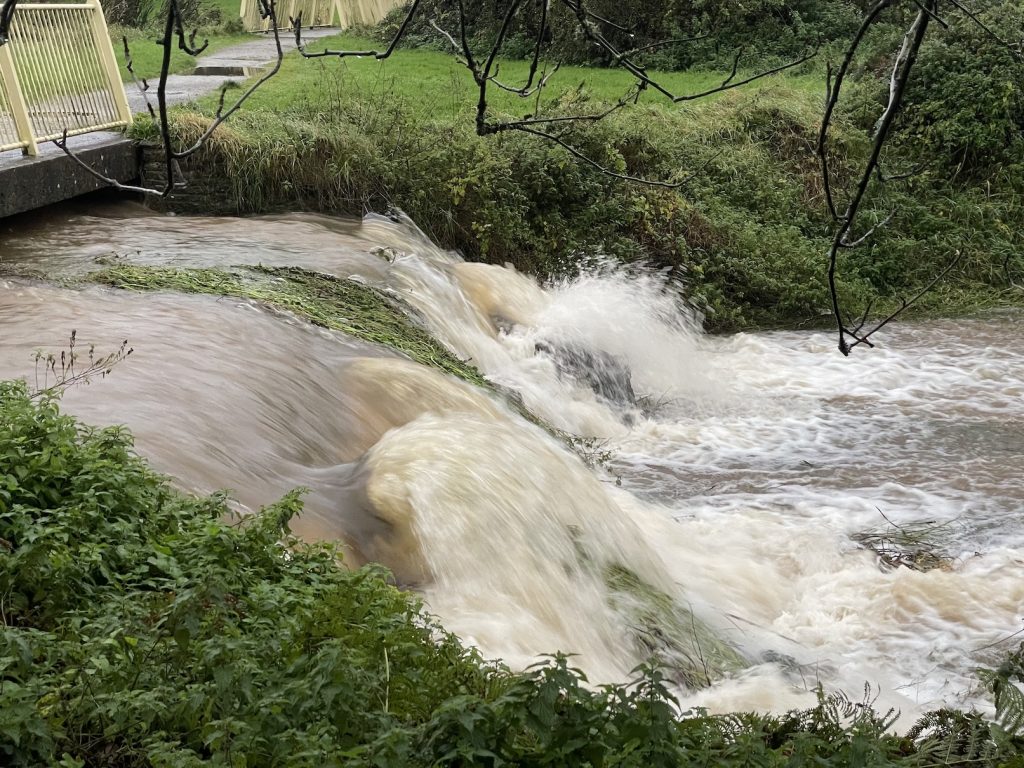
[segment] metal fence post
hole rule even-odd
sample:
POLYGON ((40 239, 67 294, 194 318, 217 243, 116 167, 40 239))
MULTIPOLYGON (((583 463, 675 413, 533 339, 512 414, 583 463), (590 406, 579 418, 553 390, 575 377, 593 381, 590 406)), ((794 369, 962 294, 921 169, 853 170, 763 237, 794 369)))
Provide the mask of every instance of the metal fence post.
POLYGON ((102 66, 109 83, 110 91, 115 103, 119 120, 123 120, 128 127, 133 123, 133 116, 129 105, 117 62, 113 52, 112 44, 102 7, 99 0, 92 0, 88 4, 91 27, 95 46, 102 66))
POLYGON ((27 105, 16 74, 10 50, 10 43, 0 46, 0 74, 11 110, 17 136, 19 141, 26 142, 23 151, 26 155, 35 156, 39 153, 29 118, 27 105))

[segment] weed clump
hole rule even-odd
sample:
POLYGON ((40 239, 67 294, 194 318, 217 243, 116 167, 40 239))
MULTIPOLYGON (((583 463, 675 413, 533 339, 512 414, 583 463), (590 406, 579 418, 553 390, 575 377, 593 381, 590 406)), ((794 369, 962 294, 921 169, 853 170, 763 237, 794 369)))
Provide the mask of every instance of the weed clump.
POLYGON ((921 571, 940 569, 949 571, 955 563, 955 558, 945 551, 945 541, 948 541, 956 526, 955 522, 929 521, 898 525, 883 515, 887 526, 881 529, 855 533, 852 538, 859 546, 872 552, 877 556, 880 567, 885 571, 901 567, 921 571))

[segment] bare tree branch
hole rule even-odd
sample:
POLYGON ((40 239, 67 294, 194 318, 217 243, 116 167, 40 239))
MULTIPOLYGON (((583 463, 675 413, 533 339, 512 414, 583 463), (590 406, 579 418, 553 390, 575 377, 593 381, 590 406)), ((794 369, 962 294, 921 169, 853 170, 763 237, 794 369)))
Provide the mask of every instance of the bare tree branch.
POLYGON ((151 118, 156 119, 156 113, 148 97, 149 85, 145 78, 139 79, 134 70, 134 64, 127 36, 123 36, 122 40, 125 59, 125 66, 134 84, 143 98, 148 112, 151 118))
MULTIPOLYGON (((123 184, 102 174, 76 155, 68 145, 67 132, 53 143, 79 166, 98 180, 115 189, 149 196, 166 197, 172 193, 180 176, 178 162, 196 153, 203 147, 219 126, 236 113, 257 90, 279 72, 284 57, 284 53, 278 29, 275 0, 260 0, 261 17, 269 20, 275 42, 276 58, 273 66, 247 88, 229 108, 225 109, 226 88, 221 90, 218 106, 212 121, 196 140, 186 149, 174 150, 167 100, 167 86, 170 75, 172 44, 176 38, 178 48, 193 56, 202 53, 208 45, 208 41, 197 47, 195 43, 196 33, 186 34, 179 0, 168 0, 162 38, 157 41, 162 47, 161 67, 157 89, 157 108, 155 112, 147 97, 147 108, 158 124, 164 158, 166 180, 163 188, 155 188, 123 184)), ((134 80, 130 51, 126 40, 124 40, 127 65, 134 80)), ((150 84, 145 83, 139 89, 145 94, 150 84)))
POLYGON ((10 28, 12 23, 18 0, 4 0, 0 8, 0 46, 9 42, 10 36, 10 28))
POLYGON ((1005 40, 981 20, 979 16, 968 8, 959 0, 949 0, 950 3, 964 14, 976 25, 995 41, 1001 45, 1016 58, 1019 60, 1024 60, 1024 53, 1021 49, 1021 44, 1014 45, 1005 40))
MULTIPOLYGON (((870 155, 844 214, 840 217, 828 255, 828 283, 834 317, 838 331, 838 347, 842 354, 849 355, 853 348, 861 344, 869 344, 870 337, 915 303, 937 283, 941 276, 930 283, 918 294, 909 301, 903 301, 899 309, 867 331, 863 332, 863 321, 855 330, 844 323, 836 277, 839 251, 844 248, 852 248, 861 244, 880 227, 881 223, 870 229, 867 234, 853 241, 849 241, 849 235, 863 203, 901 104, 917 56, 939 0, 924 0, 926 7, 918 12, 906 34, 901 48, 895 59, 890 85, 889 100, 876 126, 870 155)), ((837 101, 842 78, 838 74, 830 89, 830 98, 819 136, 819 156, 823 162, 823 173, 827 173, 824 145, 828 124, 837 101)), ((870 10, 843 62, 840 73, 844 76, 866 30, 889 4, 884 0, 870 10)), ((941 273, 946 274, 952 265, 941 273)))
POLYGON ((402 23, 387 48, 383 51, 372 50, 358 51, 332 50, 326 49, 322 51, 310 53, 306 49, 301 37, 301 12, 298 18, 292 20, 294 29, 296 46, 300 54, 306 59, 329 57, 343 58, 348 57, 372 57, 379 60, 385 59, 391 56, 404 36, 420 5, 421 0, 414 0, 402 23))
POLYGON ((848 47, 838 70, 833 77, 831 65, 828 66, 826 80, 826 101, 822 120, 819 131, 817 147, 828 210, 834 221, 839 219, 831 188, 831 178, 826 149, 828 134, 835 110, 840 98, 841 90, 857 52, 865 37, 882 12, 891 6, 895 0, 879 0, 866 14, 852 41, 848 47))
POLYGON ((882 220, 873 226, 864 234, 855 240, 851 241, 844 238, 840 243, 840 247, 852 249, 860 246, 872 237, 876 232, 889 224, 895 215, 895 211, 893 211, 882 220))
MULTIPOLYGON (((848 333, 855 339, 849 346, 849 351, 861 344, 873 347, 870 337, 901 315, 904 311, 911 307, 939 284, 962 259, 962 253, 958 251, 954 258, 949 262, 947 266, 913 296, 909 299, 901 299, 899 308, 892 312, 884 318, 876 323, 872 329, 866 333, 860 332, 865 323, 864 318, 855 330, 848 333)), ((866 317, 871 308, 870 302, 864 316, 866 317)), ((845 354, 849 354, 848 350, 845 354)))
POLYGON ((673 45, 694 42, 710 38, 710 33, 704 33, 696 36, 683 38, 669 39, 655 42, 629 50, 621 55, 629 57, 654 49, 673 45))

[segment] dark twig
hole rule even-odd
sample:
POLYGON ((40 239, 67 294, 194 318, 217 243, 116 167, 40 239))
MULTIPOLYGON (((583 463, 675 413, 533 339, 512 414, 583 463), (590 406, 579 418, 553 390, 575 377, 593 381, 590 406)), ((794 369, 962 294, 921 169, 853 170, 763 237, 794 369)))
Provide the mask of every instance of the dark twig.
POLYGON ((18 0, 4 0, 0 8, 0 46, 9 42, 10 36, 10 29, 14 16, 18 0))
POLYGON ((882 220, 873 226, 861 236, 855 240, 851 241, 844 239, 840 242, 840 247, 853 249, 860 246, 874 235, 878 230, 887 226, 895 215, 895 211, 893 211, 882 220))
POLYGON ((143 98, 148 112, 151 118, 156 118, 156 113, 148 97, 149 84, 145 78, 139 79, 134 70, 134 64, 129 45, 127 36, 123 36, 122 40, 125 59, 125 67, 131 77, 133 83, 136 87, 143 98))
MULTIPOLYGON (((276 55, 273 66, 254 82, 237 98, 232 106, 225 111, 224 106, 226 90, 222 90, 215 118, 191 146, 183 150, 172 153, 174 159, 183 159, 199 151, 220 125, 241 109, 245 102, 263 85, 271 79, 279 72, 283 62, 284 54, 276 16, 275 0, 260 0, 264 17, 270 20, 271 31, 275 42, 275 51, 276 55)), ((165 94, 157 94, 163 99, 166 111, 165 94)), ((165 146, 170 148, 169 135, 165 146)))
MULTIPOLYGON (((206 143, 220 125, 241 109, 245 102, 264 84, 279 72, 285 55, 278 30, 275 0, 260 0, 261 17, 269 20, 276 47, 276 59, 273 66, 243 92, 230 107, 225 108, 226 89, 221 91, 218 106, 213 120, 195 141, 185 149, 175 151, 172 140, 167 97, 167 84, 170 76, 172 45, 176 38, 178 48, 191 55, 197 55, 206 49, 208 41, 197 47, 195 43, 196 33, 186 34, 179 0, 169 0, 162 37, 156 41, 162 46, 161 68, 156 92, 157 108, 155 113, 147 97, 147 107, 157 122, 164 155, 164 168, 166 179, 162 189, 123 184, 101 173, 86 163, 69 148, 67 132, 59 139, 54 140, 54 144, 80 167, 105 184, 117 190, 153 196, 167 197, 178 184, 178 162, 198 152, 206 143)), ((127 60, 131 71, 131 59, 125 42, 127 60)), ((145 83, 144 93, 150 85, 145 83)))
POLYGON ((930 159, 927 159, 908 171, 889 175, 884 174, 880 164, 876 168, 876 176, 879 182, 884 183, 894 181, 904 180, 915 177, 923 173, 934 162, 930 159))
POLYGON ((856 340, 848 346, 850 350, 861 344, 865 344, 870 347, 874 345, 868 340, 872 335, 879 331, 902 314, 906 310, 914 305, 944 279, 959 263, 964 255, 958 251, 954 258, 930 281, 909 299, 901 299, 899 308, 892 312, 883 319, 877 322, 870 331, 861 335, 859 332, 863 325, 863 320, 856 333, 850 333, 856 340))
MULTIPOLYGON (((924 40, 932 14, 922 9, 916 16, 907 33, 895 61, 891 80, 889 101, 876 127, 870 155, 857 186, 843 216, 839 220, 828 255, 828 282, 834 318, 838 328, 838 346, 843 355, 848 355, 853 348, 860 344, 870 345, 869 338, 912 305, 937 283, 938 279, 931 282, 910 301, 904 301, 896 311, 865 333, 862 329, 863 322, 857 329, 850 329, 844 322, 838 292, 836 276, 839 250, 862 244, 881 224, 874 226, 868 233, 852 242, 848 237, 863 203, 902 101, 917 54, 924 40)), ((836 80, 830 87, 830 98, 819 136, 819 156, 823 163, 823 175, 828 173, 824 144, 828 123, 837 100, 841 84, 841 76, 837 74, 836 80)), ((839 72, 844 75, 866 31, 863 23, 848 53, 839 72)), ((873 21, 889 3, 884 0, 870 10, 864 19, 873 21)), ((938 0, 925 0, 929 11, 934 11, 938 0)), ((943 276, 951 269, 951 265, 942 272, 943 276)))
POLYGON ((732 76, 720 86, 697 93, 673 97, 673 102, 678 103, 700 99, 729 90, 743 86, 801 65, 815 57, 819 50, 816 48, 796 59, 779 66, 759 72, 739 81, 733 81, 732 76))
POLYGON ((584 10, 585 15, 599 23, 621 32, 630 33, 633 31, 633 27, 627 27, 614 22, 607 18, 597 14, 589 10, 584 10))
POLYGON ((979 18, 980 17, 958 0, 949 0, 950 3, 964 14, 975 24, 994 40, 1008 50, 1013 56, 1019 60, 1024 60, 1020 46, 1012 44, 1005 40, 979 18))
POLYGON ((736 52, 733 61, 731 71, 728 77, 722 82, 721 87, 724 87, 730 84, 735 78, 737 74, 740 61, 745 49, 741 46, 736 52))
POLYGON ((826 102, 816 147, 819 159, 827 208, 834 221, 838 221, 839 217, 831 188, 831 176, 826 151, 828 133, 844 82, 859 48, 868 32, 883 11, 890 7, 895 0, 879 0, 866 14, 853 39, 847 49, 840 66, 833 77, 831 64, 827 66, 826 81, 826 102))
MULTIPOLYGON (((161 196, 165 194, 163 190, 159 190, 147 187, 125 184, 101 173, 87 163, 68 147, 68 135, 65 129, 62 138, 53 140, 54 145, 63 152, 77 165, 95 178, 111 188, 120 191, 151 196, 161 196)), ((176 166, 172 164, 172 173, 176 174, 176 166)))
POLYGON ((704 33, 695 36, 684 38, 669 39, 655 42, 629 50, 621 55, 625 57, 630 57, 653 49, 665 47, 671 45, 683 44, 708 39, 711 33, 704 33))
POLYGON ((542 8, 541 19, 538 27, 533 54, 531 60, 527 81, 519 92, 520 96, 528 96, 536 75, 548 26, 548 20, 549 4, 548 0, 542 0, 541 4, 542 8))
POLYGON ((555 75, 559 70, 561 66, 561 62, 556 62, 554 66, 551 70, 544 70, 540 78, 533 87, 525 86, 521 88, 517 88, 503 84, 497 78, 498 72, 497 65, 495 74, 490 79, 493 84, 500 89, 514 94, 524 98, 530 97, 542 91, 547 85, 551 77, 555 75))
POLYGON ((945 29, 949 29, 949 24, 937 14, 937 11, 927 7, 921 0, 912 0, 915 6, 922 12, 928 14, 931 19, 945 29))
POLYGON ((682 188, 695 178, 708 165, 721 154, 721 151, 713 155, 696 171, 677 182, 667 182, 642 178, 614 171, 599 163, 555 134, 524 126, 519 126, 515 130, 534 135, 549 141, 563 148, 578 160, 608 176, 619 180, 642 184, 648 186, 674 190, 682 188))
POLYGON ((350 57, 371 57, 380 60, 390 57, 405 34, 420 5, 421 0, 414 0, 402 23, 386 49, 382 51, 375 50, 353 51, 326 49, 322 51, 310 53, 306 49, 301 37, 301 12, 298 19, 292 20, 294 28, 296 46, 300 54, 306 59, 329 57, 343 58, 350 57))

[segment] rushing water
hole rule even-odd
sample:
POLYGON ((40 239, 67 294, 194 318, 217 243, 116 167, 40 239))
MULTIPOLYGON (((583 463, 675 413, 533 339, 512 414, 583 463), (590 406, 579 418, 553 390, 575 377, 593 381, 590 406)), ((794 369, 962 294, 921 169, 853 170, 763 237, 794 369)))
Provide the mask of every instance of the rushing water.
POLYGON ((908 715, 923 707, 976 704, 973 668, 997 660, 1021 625, 1024 602, 1024 355, 1018 342, 1024 323, 1017 315, 893 327, 876 348, 841 358, 828 334, 791 332, 708 338, 661 273, 599 269, 572 281, 544 287, 504 267, 469 264, 436 248, 407 222, 371 217, 361 223, 304 215, 247 219, 179 219, 119 206, 23 220, 0 236, 0 323, 0 376, 33 376, 33 349, 59 349, 71 330, 103 352, 128 339, 136 352, 107 379, 67 392, 66 406, 93 423, 126 423, 135 433, 139 450, 190 490, 230 488, 241 506, 254 509, 296 486, 309 487, 308 511, 295 525, 301 536, 344 540, 353 562, 380 560, 423 595, 448 628, 512 665, 527 666, 540 652, 573 651, 593 680, 623 680, 644 654, 629 606, 608 587, 608 568, 622 567, 670 598, 711 635, 681 641, 682 652, 712 655, 711 634, 736 648, 747 663, 705 689, 686 691, 685 702, 715 709, 784 708, 808 702, 818 682, 858 694, 866 681, 908 715), (596 470, 495 398, 383 350, 241 300, 54 287, 24 276, 71 277, 123 260, 176 266, 295 265, 365 281, 402 296, 436 337, 557 429, 599 439, 606 461, 596 470), (880 568, 875 555, 855 545, 856 534, 933 522, 951 562, 929 572, 880 568))

